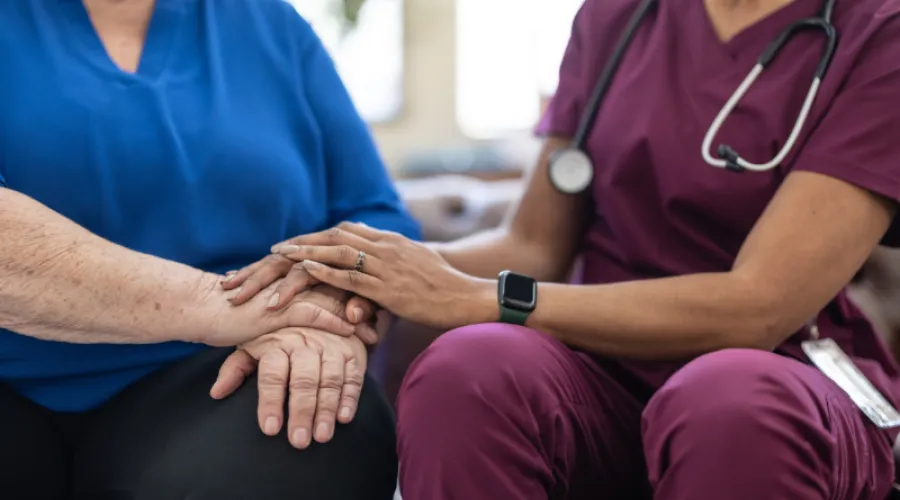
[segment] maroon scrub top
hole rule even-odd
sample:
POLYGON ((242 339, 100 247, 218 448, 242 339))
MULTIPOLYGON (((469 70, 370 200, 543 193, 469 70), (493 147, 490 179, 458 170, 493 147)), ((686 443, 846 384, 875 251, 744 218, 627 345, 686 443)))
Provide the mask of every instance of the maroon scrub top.
MULTIPOLYGON (((900 200, 900 17, 900 0, 837 0, 833 20, 839 35, 837 50, 800 139, 783 165, 771 171, 737 173, 709 166, 701 157, 701 142, 714 117, 749 72, 767 45, 793 21, 817 14, 823 0, 797 0, 724 42, 717 37, 702 0, 660 0, 657 8, 644 19, 613 80, 585 148, 595 164, 592 223, 584 241, 584 283, 604 283, 696 273, 729 271, 746 237, 789 172, 802 169, 838 178, 892 199, 900 200)), ((791 131, 819 60, 825 37, 818 31, 798 34, 763 73, 725 123, 713 144, 729 143, 748 161, 764 164, 776 155, 791 131)), ((640 0, 586 0, 577 16, 560 71, 559 88, 537 130, 542 134, 571 138, 599 74, 640 0)), ((823 336, 835 339, 888 398, 898 403, 900 388, 897 366, 868 321, 842 292, 817 318, 823 336)), ((657 388, 679 364, 618 361, 641 383, 657 388)), ((805 360, 798 343, 806 337, 805 331, 795 334, 777 351, 805 360)), ((900 243, 896 226, 889 233, 885 243, 900 243)))

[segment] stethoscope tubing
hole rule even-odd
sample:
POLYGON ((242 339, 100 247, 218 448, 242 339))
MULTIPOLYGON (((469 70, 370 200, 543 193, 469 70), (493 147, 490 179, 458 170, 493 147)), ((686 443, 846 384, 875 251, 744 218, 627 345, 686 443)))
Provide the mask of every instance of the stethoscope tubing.
MULTIPOLYGON (((782 164, 795 146, 806 123, 837 46, 837 32, 831 21, 835 0, 826 0, 818 16, 799 20, 787 28, 766 48, 756 64, 720 110, 708 128, 701 146, 703 160, 711 166, 737 171, 749 170, 757 172, 771 170, 782 164), (789 135, 779 152, 770 160, 759 165, 744 159, 732 148, 724 143, 716 148, 717 159, 711 152, 716 137, 727 119, 766 68, 798 32, 812 29, 819 30, 826 36, 826 44, 800 111, 789 135)), ((630 19, 608 62, 604 67, 588 101, 585 112, 580 119, 571 147, 586 152, 586 144, 607 92, 623 58, 633 40, 640 25, 652 7, 656 6, 659 0, 643 0, 630 19)))

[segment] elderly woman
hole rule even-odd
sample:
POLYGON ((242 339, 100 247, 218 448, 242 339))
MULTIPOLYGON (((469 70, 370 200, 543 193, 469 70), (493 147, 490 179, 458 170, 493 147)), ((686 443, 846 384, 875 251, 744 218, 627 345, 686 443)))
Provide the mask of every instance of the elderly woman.
POLYGON ((635 0, 587 0, 578 15, 561 69, 559 89, 538 130, 548 135, 544 154, 510 223, 497 231, 444 246, 427 247, 367 226, 354 225, 294 239, 276 250, 304 265, 313 278, 364 296, 404 318, 449 329, 413 364, 398 402, 401 487, 406 500, 594 498, 717 499, 884 499, 895 476, 891 449, 896 433, 900 373, 865 317, 847 299, 844 288, 879 241, 897 242, 898 233, 889 230, 900 194, 900 3, 893 0, 677 0, 654 3, 639 23, 596 116, 589 112, 592 91, 639 2, 635 0), (833 59, 794 146, 768 170, 737 172, 735 150, 748 162, 765 163, 783 149, 801 111, 826 40, 821 31, 800 31, 769 65, 716 133, 711 148, 700 147, 717 115, 772 40, 796 20, 815 15, 831 16, 840 38, 833 59), (595 168, 590 190, 571 195, 580 180, 577 162, 549 167, 551 153, 569 145, 584 115, 592 129, 583 145, 595 168), (869 382, 885 399, 846 390, 841 375, 869 382), (582 285, 562 284, 579 253, 583 261, 582 285), (864 377, 828 364, 843 355, 864 377), (723 163, 708 160, 724 142, 723 163))
POLYGON ((273 243, 352 219, 415 237, 418 230, 401 205, 369 136, 319 39, 290 6, 278 0, 14 0, 0 3, 0 244, 0 348, 0 497, 20 499, 249 499, 391 499, 397 481, 394 424, 388 405, 370 383, 360 392, 366 365, 365 342, 374 341, 371 303, 323 285, 273 304, 269 295, 246 301, 251 289, 227 292, 219 285, 227 271, 243 267, 267 255, 273 243), (259 378, 242 385, 258 366, 259 378))

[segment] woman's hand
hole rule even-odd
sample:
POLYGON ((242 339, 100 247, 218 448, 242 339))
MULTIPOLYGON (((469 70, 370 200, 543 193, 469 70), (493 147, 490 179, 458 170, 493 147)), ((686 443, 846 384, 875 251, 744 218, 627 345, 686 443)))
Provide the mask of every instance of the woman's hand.
POLYGON ((372 300, 379 305, 406 319, 433 327, 447 329, 474 323, 496 321, 499 316, 495 281, 475 278, 455 270, 435 251, 395 233, 380 231, 361 224, 345 223, 338 227, 319 233, 298 237, 273 249, 277 253, 303 265, 312 278, 372 300))
MULTIPOLYGON (((296 295, 321 283, 309 274, 302 264, 278 254, 274 253, 238 271, 228 273, 221 284, 224 289, 230 291, 229 301, 234 305, 241 305, 264 292, 267 296, 267 307, 272 310, 279 310, 291 303, 296 295), (266 290, 275 283, 275 289, 266 290)), ((353 324, 360 324, 369 320, 375 309, 373 304, 365 298, 352 296, 346 299, 345 317, 353 324)), ((288 240, 274 247, 293 242, 288 240)))
POLYGON ((212 346, 234 346, 247 342, 265 334, 287 327, 307 327, 325 331, 342 336, 357 335, 369 342, 375 341, 378 336, 367 322, 356 324, 349 322, 344 315, 344 303, 348 294, 342 291, 330 291, 331 287, 326 286, 297 297, 280 310, 272 310, 266 307, 265 298, 278 284, 272 284, 270 288, 239 307, 229 304, 222 293, 211 293, 203 300, 209 304, 212 327, 209 332, 201 341, 212 346))
MULTIPOLYGON (((278 315, 290 310, 298 304, 302 304, 306 307, 314 306, 323 311, 353 325, 353 333, 367 345, 376 345, 383 336, 382 326, 377 324, 383 322, 384 318, 376 317, 376 306, 367 299, 359 298, 355 301, 352 293, 326 284, 319 284, 298 294, 280 311, 270 307, 271 314, 278 315), (348 318, 351 314, 348 307, 355 308, 353 321, 348 318)), ((332 331, 330 328, 314 327, 315 329, 346 336, 344 330, 332 331)), ((275 284, 276 289, 281 284, 275 284)))
POLYGON ((283 425, 285 401, 288 409, 287 434, 292 445, 301 449, 306 448, 313 438, 318 443, 325 443, 333 437, 336 422, 349 423, 355 415, 366 371, 367 355, 364 344, 355 336, 345 338, 308 328, 287 328, 260 337, 242 345, 225 360, 210 393, 213 398, 222 399, 233 393, 253 372, 258 370, 258 423, 263 432, 270 436, 278 435, 283 425))

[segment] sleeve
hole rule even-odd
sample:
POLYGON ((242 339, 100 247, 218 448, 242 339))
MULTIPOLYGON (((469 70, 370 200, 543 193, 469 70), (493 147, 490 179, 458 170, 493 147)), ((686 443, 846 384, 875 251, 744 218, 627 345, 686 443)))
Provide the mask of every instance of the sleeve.
MULTIPOLYGON (((884 23, 868 40, 841 88, 794 162, 791 171, 808 171, 830 176, 855 185, 892 200, 900 201, 900 17, 895 16, 884 23)), ((900 227, 896 219, 882 243, 891 246, 900 246, 900 227)))
POLYGON ((419 226, 407 211, 396 190, 377 149, 370 131, 358 113, 326 49, 307 23, 302 21, 307 32, 305 49, 302 55, 302 78, 308 102, 321 130, 322 149, 325 158, 329 223, 333 225, 345 221, 362 222, 378 229, 394 231, 413 239, 420 239, 419 226))
POLYGON ((580 119, 590 95, 597 71, 595 65, 597 59, 590 34, 596 32, 597 28, 592 26, 592 8, 596 1, 586 0, 577 13, 572 28, 571 35, 561 62, 557 89, 535 130, 536 135, 544 136, 573 137, 580 119))

